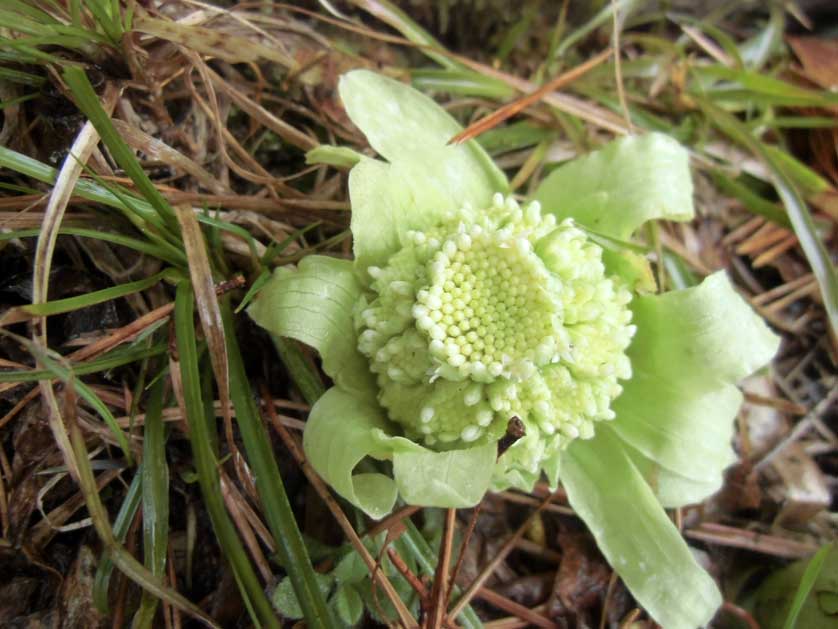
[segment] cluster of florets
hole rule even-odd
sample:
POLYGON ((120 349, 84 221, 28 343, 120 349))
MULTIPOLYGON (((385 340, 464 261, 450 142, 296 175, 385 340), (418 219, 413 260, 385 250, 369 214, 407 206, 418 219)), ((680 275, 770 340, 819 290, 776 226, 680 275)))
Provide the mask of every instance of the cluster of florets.
POLYGON ((511 417, 518 416, 526 426, 528 436, 504 457, 507 463, 534 474, 543 460, 575 438, 591 438, 595 421, 613 419, 610 403, 622 390, 617 381, 631 377, 631 366, 625 352, 635 331, 628 306, 631 296, 618 279, 606 276, 600 248, 569 220, 557 225, 554 215, 542 213, 537 201, 521 208, 514 199, 497 194, 488 210, 465 207, 428 230, 407 232, 402 249, 391 257, 385 267, 369 267, 370 291, 356 313, 360 351, 369 358, 380 388, 380 400, 391 418, 402 425, 407 436, 439 450, 499 439, 504 433, 511 417))

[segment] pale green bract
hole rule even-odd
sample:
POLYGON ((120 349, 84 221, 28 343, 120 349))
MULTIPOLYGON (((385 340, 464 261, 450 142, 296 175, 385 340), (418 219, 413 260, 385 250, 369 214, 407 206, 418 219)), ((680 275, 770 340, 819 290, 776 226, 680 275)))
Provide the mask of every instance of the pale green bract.
POLYGON ((542 183, 531 202, 520 204, 509 196, 505 177, 475 142, 447 145, 461 127, 431 99, 398 82, 367 71, 354 71, 341 78, 340 94, 348 114, 386 162, 344 152, 318 151, 354 164, 349 179, 355 260, 308 256, 295 268, 279 268, 248 311, 255 321, 274 334, 294 338, 314 347, 335 384, 312 408, 304 434, 304 450, 315 469, 338 493, 376 519, 388 514, 399 497, 409 504, 444 507, 473 507, 489 489, 530 489, 543 472, 553 486, 562 481, 572 507, 591 529, 601 549, 642 606, 665 628, 690 628, 707 624, 722 601, 717 586, 699 566, 663 509, 698 502, 720 489, 723 469, 736 459, 732 449, 733 421, 742 397, 734 383, 768 363, 778 348, 778 340, 733 289, 723 272, 713 274, 696 287, 656 296, 646 260, 634 253, 603 244, 625 240, 648 219, 690 220, 694 214, 687 151, 659 133, 620 139, 554 170, 542 183), (523 422, 527 433, 498 459, 497 445, 513 415, 523 422), (389 461, 381 472, 370 460, 389 461))

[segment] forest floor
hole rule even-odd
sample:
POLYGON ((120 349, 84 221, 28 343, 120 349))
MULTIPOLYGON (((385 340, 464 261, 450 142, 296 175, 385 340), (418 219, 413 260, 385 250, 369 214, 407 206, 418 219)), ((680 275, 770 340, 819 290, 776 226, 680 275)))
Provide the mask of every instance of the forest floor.
POLYGON ((338 76, 355 67, 378 70, 427 92, 467 126, 566 72, 568 81, 476 135, 523 198, 558 164, 628 132, 664 131, 690 149, 698 217, 690 223, 660 222, 635 241, 652 263, 660 289, 683 289, 724 268, 740 293, 784 340, 772 365, 740 384, 746 400, 735 423, 736 462, 718 495, 671 513, 701 562, 719 582, 726 602, 713 624, 719 627, 790 627, 838 625, 838 553, 826 545, 838 534, 838 281, 835 274, 838 210, 838 13, 825 2, 581 2, 464 0, 387 2, 374 0, 282 4, 266 2, 7 0, 0 9, 0 594, 0 627, 198 626, 248 627, 270 609, 289 627, 304 615, 284 575, 310 572, 293 542, 301 532, 319 584, 344 625, 373 626, 406 613, 428 624, 441 603, 432 591, 440 543, 462 559, 455 582, 470 594, 464 627, 655 627, 614 573, 562 493, 539 483, 532 494, 510 491, 487 495, 478 510, 402 509, 378 524, 334 499, 299 460, 301 432, 316 391, 327 381, 311 348, 288 342, 280 358, 268 336, 239 309, 272 270, 315 252, 350 256, 348 168, 307 162, 306 153, 323 144, 339 144, 373 154, 336 96, 338 76), (370 581, 362 555, 381 563, 394 589, 370 581), (265 496, 262 470, 282 476, 275 496, 265 496), (575 70, 610 46, 620 50, 584 72, 575 70), (261 448, 250 435, 268 435, 261 448))

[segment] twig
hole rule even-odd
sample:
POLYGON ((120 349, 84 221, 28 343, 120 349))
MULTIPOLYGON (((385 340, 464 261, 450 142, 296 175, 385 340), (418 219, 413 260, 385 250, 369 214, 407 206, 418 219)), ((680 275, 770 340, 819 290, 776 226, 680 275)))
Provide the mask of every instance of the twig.
POLYGON ((515 615, 527 621, 530 625, 535 626, 542 627, 546 629, 556 629, 559 625, 531 609, 524 606, 485 587, 481 587, 477 593, 477 597, 502 610, 515 615))
POLYGON ((722 606, 722 610, 734 616, 745 623, 749 629, 760 629, 760 625, 748 611, 728 601, 725 601, 722 606))
POLYGON ((814 273, 807 273, 786 283, 777 286, 771 289, 753 297, 753 302, 760 305, 765 305, 777 298, 779 298, 810 282, 814 282, 814 273))
POLYGON ((392 546, 388 546, 386 550, 387 554, 394 566, 399 572, 408 582, 414 590, 419 596, 422 601, 427 601, 429 596, 428 592, 421 580, 412 572, 398 553, 392 546))
POLYGON ((603 603, 599 626, 599 629, 605 629, 607 618, 608 607, 613 596, 619 577, 616 572, 612 572, 608 585, 603 603))
POLYGON ((451 596, 466 555, 467 548, 475 529, 478 517, 482 508, 482 500, 474 509, 469 521, 466 532, 460 545, 460 549, 455 566, 450 578, 451 586, 447 592, 445 600, 445 608, 449 605, 451 596))
POLYGON ((582 64, 560 75, 533 92, 502 107, 474 123, 450 139, 448 144, 459 144, 474 138, 520 112, 531 105, 543 99, 545 95, 555 91, 567 85, 602 63, 614 52, 609 48, 582 64))
POLYGON ((798 422, 789 434, 769 451, 762 459, 754 464, 754 470, 759 472, 791 444, 795 442, 810 428, 814 421, 832 405, 838 397, 838 389, 833 389, 827 396, 816 405, 814 409, 798 421, 798 422))
POLYGON ((805 557, 815 552, 818 548, 815 544, 800 542, 775 535, 767 534, 714 523, 704 523, 695 528, 684 530, 684 536, 712 544, 730 547, 741 548, 773 556, 794 559, 805 557))
POLYGON ((509 419, 505 435, 498 441, 497 448, 497 459, 500 459, 510 447, 512 447, 515 443, 526 435, 526 428, 523 422, 516 415, 509 419))
POLYGON ((807 415, 808 409, 805 405, 800 404, 781 398, 768 396, 764 396, 746 391, 742 391, 746 401, 753 405, 768 407, 773 408, 781 412, 799 416, 807 415))
POLYGON ((614 62, 615 82, 621 109, 629 132, 633 132, 634 128, 631 118, 626 96, 623 82, 621 60, 621 42, 620 38, 622 25, 616 0, 611 0, 612 10, 612 21, 613 25, 612 36, 612 44, 614 51, 614 62))
POLYGON ((373 538, 383 531, 388 530, 397 524, 401 523, 404 519, 408 518, 413 514, 421 510, 420 506, 408 505, 391 514, 371 527, 364 533, 364 537, 373 538))
POLYGON ((429 629, 439 629, 444 619, 447 605, 449 585, 449 567, 452 551, 454 534, 456 526, 456 509, 449 508, 446 512, 443 534, 432 592, 430 614, 428 625, 429 629))
POLYGON ((530 515, 514 534, 510 536, 501 548, 485 567, 459 599, 449 614, 452 618, 456 618, 461 612, 470 602, 492 573, 496 570, 498 566, 514 548, 517 541, 523 534, 534 520, 551 501, 556 494, 554 493, 548 496, 530 515))
MULTIPOLYGON (((541 501, 531 496, 508 491, 498 492, 497 496, 508 502, 533 506, 538 506, 541 501)), ((546 511, 563 515, 576 515, 572 508, 566 506, 550 504, 545 507, 546 511)))
MULTIPOLYGON (((497 445, 497 458, 500 459, 512 445, 525 436, 526 430, 524 423, 517 416, 513 416, 508 421, 506 433, 499 441, 497 445)), ((451 583, 455 584, 465 558, 467 548, 474 531, 483 504, 482 500, 474 509, 472 514, 464 537, 461 543, 460 550, 455 567, 450 578, 451 583)), ((444 606, 448 606, 453 591, 453 587, 448 590, 444 606)))
MULTIPOLYGON (((419 577, 413 573, 393 546, 388 546, 386 549, 387 554, 394 566, 419 596, 423 609, 427 610, 428 602, 430 599, 430 594, 425 586, 419 577)), ((458 625, 446 616, 443 620, 444 626, 448 629, 458 629, 458 625)))
POLYGON ((273 579, 273 574, 260 547, 253 529, 248 519, 242 511, 240 501, 244 502, 242 497, 235 489, 232 483, 222 475, 220 484, 223 499, 228 511, 252 557, 261 574, 264 581, 270 583, 273 579))

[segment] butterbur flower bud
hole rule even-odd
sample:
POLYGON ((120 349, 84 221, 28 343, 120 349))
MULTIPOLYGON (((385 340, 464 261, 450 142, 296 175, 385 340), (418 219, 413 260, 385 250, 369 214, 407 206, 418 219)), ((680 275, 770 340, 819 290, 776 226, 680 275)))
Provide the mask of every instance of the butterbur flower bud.
POLYGON ((630 362, 625 353, 634 331, 629 306, 631 295, 620 276, 607 276, 599 247, 568 219, 558 225, 553 214, 542 214, 538 200, 520 207, 514 198, 495 193, 488 208, 464 207, 424 231, 411 231, 404 244, 373 277, 366 301, 380 316, 373 324, 363 316, 356 321, 359 351, 368 358, 379 388, 379 399, 390 419, 400 424, 408 438, 427 445, 442 443, 441 449, 463 448, 466 444, 495 443, 503 436, 511 414, 520 418, 531 438, 510 449, 494 472, 495 484, 511 483, 526 489, 532 484, 517 480, 538 474, 544 461, 531 452, 535 449, 545 457, 567 446, 575 437, 592 438, 594 422, 614 418, 609 404, 619 391, 616 380, 630 378, 630 362), (394 344, 411 346, 412 351, 389 353, 380 350, 394 344), (400 329, 384 326, 390 321, 401 321, 400 329), (398 313, 409 308, 412 318, 402 318, 398 313))
POLYGON ((362 70, 341 77, 340 93, 348 114, 386 162, 359 156, 349 176, 355 260, 309 255, 296 268, 280 267, 249 309, 251 317, 275 335, 292 337, 316 348, 334 384, 312 408, 302 439, 309 462, 336 491, 375 519, 390 512, 398 496, 411 505, 473 507, 487 491, 515 487, 528 491, 540 477, 564 486, 571 506, 588 525, 602 551, 641 605, 666 629, 706 625, 722 601, 716 584, 698 564, 663 508, 699 502, 720 488, 723 469, 736 459, 731 446, 733 422, 742 398, 734 383, 770 362, 779 342, 719 272, 688 289, 658 295, 646 259, 619 245, 647 220, 690 220, 694 213, 686 150, 660 133, 622 139, 559 167, 544 179, 531 201, 520 203, 508 193, 506 178, 477 144, 447 145, 461 127, 431 99, 400 83, 362 70), (355 469, 364 459, 391 461, 388 474, 355 469), (525 434, 512 442, 505 435, 511 420, 525 434))

